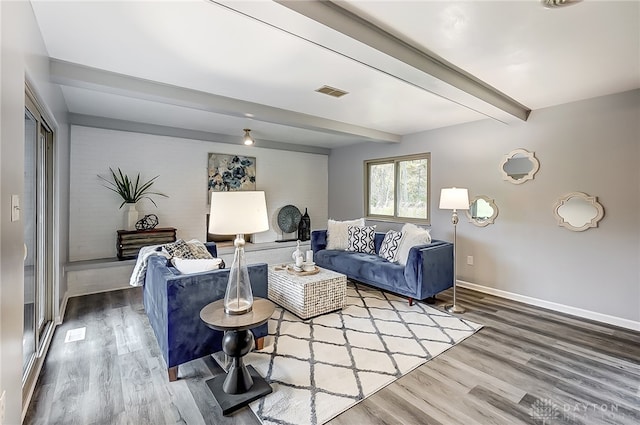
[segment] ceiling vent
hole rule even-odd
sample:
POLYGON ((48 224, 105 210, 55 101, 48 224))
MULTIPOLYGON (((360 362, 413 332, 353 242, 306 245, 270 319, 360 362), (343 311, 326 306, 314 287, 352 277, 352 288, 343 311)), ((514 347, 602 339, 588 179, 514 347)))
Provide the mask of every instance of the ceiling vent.
POLYGON ((338 98, 344 95, 348 94, 348 92, 332 87, 325 85, 315 90, 315 91, 321 93, 338 98))

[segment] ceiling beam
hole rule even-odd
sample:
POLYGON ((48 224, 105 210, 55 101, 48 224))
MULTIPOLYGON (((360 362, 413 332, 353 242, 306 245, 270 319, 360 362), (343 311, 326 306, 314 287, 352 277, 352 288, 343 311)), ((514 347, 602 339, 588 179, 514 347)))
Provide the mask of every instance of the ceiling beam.
POLYGON ((276 2, 315 21, 320 23, 419 70, 490 104, 503 111, 524 121, 528 118, 531 110, 508 96, 425 49, 411 44, 390 33, 350 11, 332 1, 320 0, 297 1, 293 0, 273 0, 276 2))
POLYGON ((243 118, 249 117, 253 120, 284 125, 297 128, 334 134, 361 137, 363 141, 400 143, 401 135, 394 134, 325 118, 218 95, 112 72, 54 59, 50 59, 50 74, 53 82, 61 85, 86 89, 189 108, 243 118))
POLYGON ((244 146, 240 137, 204 131, 158 125, 82 114, 70 113, 68 117, 69 124, 81 126, 105 129, 140 133, 203 141, 207 141, 237 145, 248 150, 252 149, 256 147, 260 148, 281 150, 325 155, 329 155, 331 150, 327 148, 307 145, 294 144, 269 140, 260 138, 257 146, 244 146))

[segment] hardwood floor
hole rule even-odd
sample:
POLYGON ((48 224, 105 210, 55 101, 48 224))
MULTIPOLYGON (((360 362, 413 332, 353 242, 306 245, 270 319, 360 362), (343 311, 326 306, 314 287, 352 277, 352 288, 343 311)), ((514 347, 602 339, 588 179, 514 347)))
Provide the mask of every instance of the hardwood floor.
MULTIPOLYGON (((459 303, 469 310, 463 317, 486 326, 476 334, 383 389, 331 421, 331 425, 378 424, 640 424, 640 333, 601 324, 459 288, 459 303)), ((24 423, 29 424, 223 424, 260 424, 248 407, 229 417, 223 417, 204 381, 223 372, 209 356, 179 367, 179 381, 169 384, 164 363, 142 305, 140 287, 69 299, 64 323, 58 327, 24 423), (86 327, 85 340, 64 343, 67 330, 86 327)), ((444 304, 450 293, 440 295, 438 304, 444 304)))

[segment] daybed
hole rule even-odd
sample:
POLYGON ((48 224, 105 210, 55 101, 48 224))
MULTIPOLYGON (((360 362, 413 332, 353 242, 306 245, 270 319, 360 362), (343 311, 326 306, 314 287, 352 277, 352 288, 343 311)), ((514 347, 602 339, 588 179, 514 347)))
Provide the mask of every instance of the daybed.
MULTIPOLYGON (((164 256, 149 256, 144 287, 144 306, 168 369, 169 381, 177 380, 178 366, 189 361, 220 351, 223 332, 210 329, 200 320, 200 310, 209 303, 224 298, 229 272, 229 268, 190 274, 180 274, 164 256)), ((253 264, 248 267, 254 297, 267 298, 267 264, 253 264)), ((256 339, 256 348, 262 348, 263 337, 267 335, 267 324, 251 329, 256 339)), ((207 249, 214 257, 218 254, 215 243, 206 243, 207 249)))
POLYGON ((314 252, 314 261, 318 266, 344 274, 349 278, 381 289, 408 297, 410 306, 414 299, 423 300, 434 296, 438 293, 453 286, 453 244, 445 241, 435 240, 427 244, 414 246, 410 249, 406 265, 388 261, 378 255, 385 233, 376 232, 374 241, 375 245, 375 254, 338 250, 327 250, 327 230, 317 230, 312 232, 311 239, 311 247, 314 252))

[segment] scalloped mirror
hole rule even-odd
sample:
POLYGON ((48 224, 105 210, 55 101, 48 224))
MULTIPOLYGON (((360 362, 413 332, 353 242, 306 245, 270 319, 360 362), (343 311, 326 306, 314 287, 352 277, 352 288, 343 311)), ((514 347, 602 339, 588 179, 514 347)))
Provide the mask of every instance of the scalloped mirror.
POLYGON ((505 155, 500 165, 500 170, 503 175, 503 179, 515 184, 520 184, 533 179, 535 174, 539 168, 539 162, 535 157, 534 153, 523 149, 516 149, 505 155))
POLYGON ((602 205, 597 201, 597 197, 593 197, 581 192, 572 192, 559 199, 554 206, 554 213, 558 221, 558 225, 577 232, 586 230, 592 227, 597 227, 599 221, 604 217, 604 211, 602 205))
POLYGON ((479 227, 484 227, 495 222, 495 220, 498 214, 498 209, 493 199, 483 195, 480 195, 475 197, 471 200, 469 210, 465 211, 470 222, 479 227))

